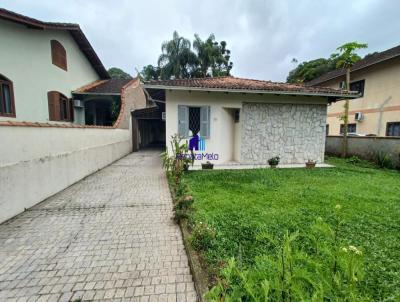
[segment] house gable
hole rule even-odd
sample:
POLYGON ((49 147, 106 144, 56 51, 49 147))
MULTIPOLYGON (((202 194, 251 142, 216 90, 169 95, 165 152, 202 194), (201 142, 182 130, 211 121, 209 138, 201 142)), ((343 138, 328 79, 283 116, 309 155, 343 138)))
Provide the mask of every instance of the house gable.
POLYGON ((88 54, 81 50, 83 44, 78 43, 76 36, 79 26, 75 25, 67 27, 42 24, 38 21, 38 26, 4 18, 4 10, 0 8, 0 59, 1 73, 13 82, 15 106, 15 118, 0 117, 0 121, 8 120, 45 123, 50 121, 48 101, 47 95, 49 91, 56 91, 68 98, 72 97, 71 91, 97 80, 108 78, 108 74, 100 62, 102 68, 98 68, 95 61, 89 59, 88 54), (55 40, 64 50, 66 58, 53 58, 52 53, 52 44, 55 40), (67 68, 60 68, 60 63, 65 63, 67 68))

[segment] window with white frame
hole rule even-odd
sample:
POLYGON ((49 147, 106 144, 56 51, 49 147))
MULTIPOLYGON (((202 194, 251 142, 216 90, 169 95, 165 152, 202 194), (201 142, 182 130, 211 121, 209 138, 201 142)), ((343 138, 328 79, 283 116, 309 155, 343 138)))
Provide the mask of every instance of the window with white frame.
POLYGON ((193 135, 198 134, 204 138, 209 138, 210 134, 210 106, 196 106, 178 105, 178 134, 182 137, 189 137, 189 131, 191 131, 193 135))

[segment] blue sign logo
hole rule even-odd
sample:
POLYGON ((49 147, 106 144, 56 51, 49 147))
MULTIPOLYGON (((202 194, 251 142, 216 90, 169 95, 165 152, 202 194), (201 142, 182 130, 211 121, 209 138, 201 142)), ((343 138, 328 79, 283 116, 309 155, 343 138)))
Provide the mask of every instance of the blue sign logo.
POLYGON ((201 137, 197 134, 194 134, 189 140, 189 149, 190 153, 178 154, 176 155, 178 159, 183 159, 200 160, 198 161, 205 160, 218 160, 219 158, 219 154, 215 153, 197 152, 194 151, 205 151, 205 139, 201 137))
POLYGON ((192 136, 192 137, 189 141, 189 150, 194 151, 204 151, 205 149, 205 139, 201 137, 197 134, 196 134, 192 136))

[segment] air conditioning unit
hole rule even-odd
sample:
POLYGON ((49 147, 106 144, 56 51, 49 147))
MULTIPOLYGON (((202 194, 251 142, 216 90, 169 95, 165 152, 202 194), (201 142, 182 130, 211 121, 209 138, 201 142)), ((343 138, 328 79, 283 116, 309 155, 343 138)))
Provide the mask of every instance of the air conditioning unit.
POLYGON ((362 121, 364 118, 364 116, 362 112, 356 112, 355 115, 355 117, 354 117, 356 121, 362 121))
POLYGON ((84 101, 78 99, 74 99, 74 107, 83 108, 84 106, 84 101))
POLYGON ((165 122, 166 118, 166 112, 162 112, 162 120, 164 120, 165 122))

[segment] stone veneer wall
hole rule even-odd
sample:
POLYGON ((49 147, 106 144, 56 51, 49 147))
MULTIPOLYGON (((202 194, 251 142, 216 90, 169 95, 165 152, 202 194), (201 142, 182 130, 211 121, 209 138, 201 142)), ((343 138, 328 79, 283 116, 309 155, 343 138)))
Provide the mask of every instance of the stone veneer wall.
POLYGON ((277 156, 281 158, 280 163, 284 164, 305 163, 308 159, 315 160, 320 163, 323 162, 325 145, 325 133, 327 105, 291 104, 243 103, 241 115, 242 127, 241 162, 244 164, 267 164, 267 160, 272 157, 277 156))

